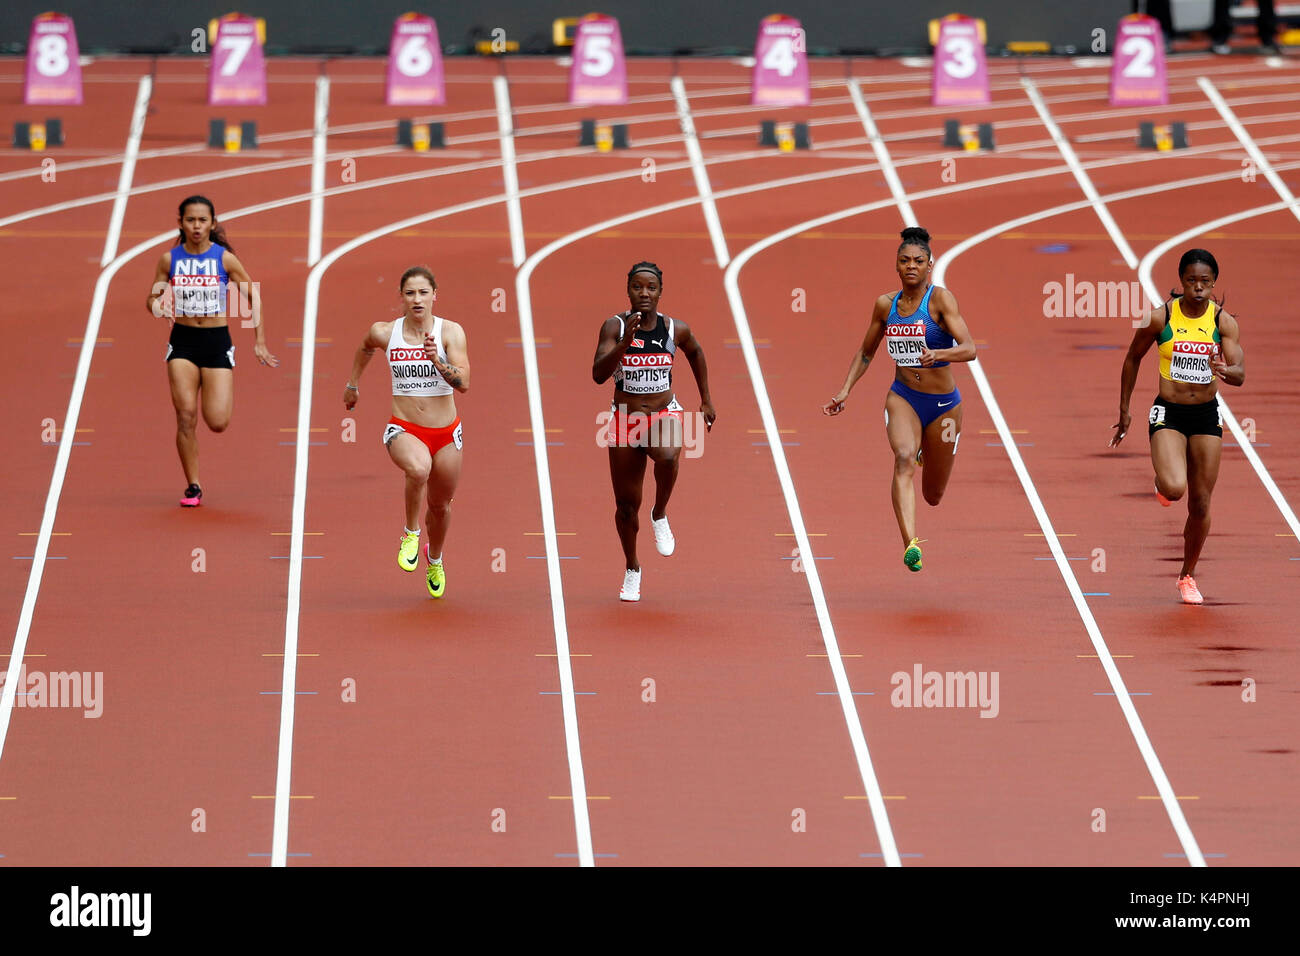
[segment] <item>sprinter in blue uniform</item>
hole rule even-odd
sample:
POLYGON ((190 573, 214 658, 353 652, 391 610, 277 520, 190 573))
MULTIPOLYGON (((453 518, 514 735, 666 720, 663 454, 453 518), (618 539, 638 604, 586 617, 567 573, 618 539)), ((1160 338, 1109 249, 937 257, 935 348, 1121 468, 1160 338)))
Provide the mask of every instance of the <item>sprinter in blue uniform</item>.
POLYGON ((228 326, 229 306, 248 306, 235 311, 255 328, 254 353, 260 363, 274 367, 280 362, 267 350, 259 292, 231 248, 210 200, 197 194, 181 201, 178 220, 179 236, 174 247, 159 258, 147 307, 152 314, 173 320, 166 358, 171 394, 177 417, 176 445, 188 485, 179 503, 186 507, 198 506, 203 496, 199 477, 196 426, 200 411, 210 430, 219 433, 228 427, 233 407, 234 348, 228 326))
POLYGON ((918 572, 923 568, 920 540, 916 535, 913 477, 917 466, 922 465, 922 494, 932 507, 940 502, 952 471, 962 423, 961 397, 949 367, 950 362, 971 362, 976 356, 975 346, 952 293, 930 283, 933 266, 929 232, 916 226, 903 229, 895 263, 902 285, 901 291, 878 297, 862 345, 855 354, 842 388, 823 407, 824 414, 834 416, 843 411, 853 385, 862 376, 883 340, 896 366, 895 377, 885 401, 885 422, 894 460, 891 498, 905 550, 903 560, 909 571, 918 572))

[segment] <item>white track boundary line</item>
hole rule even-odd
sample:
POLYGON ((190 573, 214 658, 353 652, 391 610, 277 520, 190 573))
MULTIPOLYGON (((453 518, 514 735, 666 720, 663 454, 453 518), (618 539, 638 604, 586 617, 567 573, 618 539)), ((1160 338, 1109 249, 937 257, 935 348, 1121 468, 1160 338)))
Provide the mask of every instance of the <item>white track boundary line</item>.
MULTIPOLYGON (((1166 240, 1150 251, 1142 260, 1139 271, 1139 280, 1153 301, 1160 302, 1163 298, 1152 278, 1152 271, 1157 260, 1173 247, 1198 235, 1247 218, 1288 210, 1295 214, 1300 214, 1300 203, 1294 198, 1285 201, 1225 216, 1200 224, 1166 240)), ((1225 422, 1295 537, 1300 541, 1300 522, 1230 409, 1219 390, 1218 400, 1225 422)), ((1292 170, 1300 164, 1287 164, 1292 170)))
POLYGON ((675 101, 682 135, 690 162, 695 184, 712 244, 716 262, 720 268, 725 268, 730 261, 730 257, 700 146, 683 81, 678 74, 670 79, 670 87, 675 101))
POLYGON ((1296 218, 1300 220, 1300 209, 1295 204, 1295 197, 1254 142, 1247 131, 1210 80, 1203 76, 1197 79, 1198 84, 1233 133, 1282 199, 1287 202, 1296 218))
POLYGON ((330 80, 322 75, 316 80, 312 148, 311 191, 307 265, 314 266, 321 256, 323 233, 323 191, 325 187, 325 165, 330 93, 330 80))
POLYGON ((140 79, 118 186, 111 214, 108 234, 99 266, 103 269, 116 255, 142 137, 152 90, 152 77, 146 76, 140 79))
MULTIPOLYGON (((106 276, 117 270, 102 274, 96 285, 94 303, 88 317, 63 425, 63 430, 48 490, 39 532, 3 689, 0 693, 0 758, 3 753, 37 601, 62 491, 69 465, 71 452, 102 317, 103 304, 107 291, 106 276)), ((147 76, 140 79, 114 209, 106 234, 103 258, 115 249, 119 240, 134 168, 133 156, 137 155, 152 89, 151 79, 147 76)))
POLYGON ((506 202, 516 279, 522 352, 545 550, 565 739, 579 867, 595 867, 595 862, 584 768, 582 758, 575 690, 556 529, 555 510, 546 440, 546 430, 533 316, 526 280, 536 262, 527 258, 516 169, 508 82, 503 76, 495 80, 507 196, 506 202))
POLYGON ((906 223, 910 225, 916 224, 916 218, 909 203, 893 162, 862 94, 858 83, 850 78, 847 83, 854 105, 892 195, 898 204, 906 223))
POLYGON ((518 269, 526 258, 515 150, 513 122, 508 82, 504 76, 499 75, 493 79, 493 84, 498 124, 498 136, 502 158, 501 163, 506 190, 506 205, 511 245, 513 266, 518 269))
POLYGON ((1077 156, 1052 116, 1032 80, 1021 78, 1024 89, 1062 155, 1065 159, 1083 192, 1091 200, 1097 215, 1119 249, 1130 269, 1136 268, 1138 258, 1115 222, 1088 175, 1083 169, 1077 156))

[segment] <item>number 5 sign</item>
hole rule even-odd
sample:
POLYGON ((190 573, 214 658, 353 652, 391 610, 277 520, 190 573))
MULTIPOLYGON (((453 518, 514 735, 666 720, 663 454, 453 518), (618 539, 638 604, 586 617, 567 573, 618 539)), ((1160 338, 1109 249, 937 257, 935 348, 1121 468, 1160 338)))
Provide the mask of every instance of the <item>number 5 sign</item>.
POLYGON ((1113 53, 1109 100, 1111 106, 1156 105, 1166 104, 1168 100, 1162 31, 1158 20, 1150 16, 1135 14, 1124 17, 1119 21, 1113 53))
POLYGON ((209 74, 208 105, 265 105, 267 101, 266 88, 266 75, 263 47, 265 40, 265 20, 236 13, 232 13, 210 22, 209 33, 212 44, 209 74))
POLYGON ((936 21, 931 21, 932 41, 934 45, 932 106, 986 104, 990 102, 987 70, 984 52, 984 35, 983 22, 957 14, 953 14, 936 21), (937 23, 937 37, 932 36, 937 23))
POLYGON ((443 105, 445 101, 445 87, 439 39, 435 21, 430 17, 414 13, 406 13, 396 19, 393 29, 388 60, 386 95, 386 105, 443 105))
POLYGON ((569 103, 574 104, 623 104, 627 102, 627 87, 624 54, 619 25, 615 18, 599 14, 588 14, 579 20, 576 28, 569 82, 569 103))
POLYGON ((58 13, 44 13, 33 18, 28 44, 24 93, 24 104, 39 104, 80 105, 83 101, 78 45, 72 18, 58 13))
POLYGON ((805 106, 809 104, 809 79, 804 32, 799 20, 778 14, 762 19, 755 49, 755 60, 752 77, 751 105, 775 104, 805 106))

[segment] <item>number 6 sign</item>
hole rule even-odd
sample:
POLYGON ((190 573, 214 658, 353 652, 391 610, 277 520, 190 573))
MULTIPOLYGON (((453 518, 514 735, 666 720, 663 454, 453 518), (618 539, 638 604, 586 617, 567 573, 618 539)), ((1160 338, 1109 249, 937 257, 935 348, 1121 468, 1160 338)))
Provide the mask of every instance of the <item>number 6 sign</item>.
POLYGON ((263 20, 232 12, 212 22, 209 29, 210 35, 214 33, 209 73, 208 105, 265 105, 267 101, 265 62, 263 56, 263 44, 265 40, 265 26, 263 20))
POLYGON ((83 102, 78 45, 72 18, 56 13, 44 13, 33 18, 28 44, 23 102, 28 105, 43 104, 78 105, 83 102))
POLYGON ((406 13, 395 20, 391 39, 387 73, 386 105, 443 105, 445 101, 445 87, 439 39, 435 21, 430 17, 414 13, 406 13))
POLYGON ((1111 106, 1162 105, 1168 103, 1163 37, 1159 21, 1154 17, 1138 14, 1122 17, 1118 25, 1112 63, 1109 101, 1111 106))
POLYGON ((977 20, 954 14, 938 20, 938 35, 934 42, 932 106, 987 104, 990 100, 981 24, 977 20))
POLYGON ((627 102, 627 87, 624 54, 619 25, 615 18, 599 14, 589 14, 580 19, 576 27, 569 81, 569 103, 574 104, 623 104, 627 102))

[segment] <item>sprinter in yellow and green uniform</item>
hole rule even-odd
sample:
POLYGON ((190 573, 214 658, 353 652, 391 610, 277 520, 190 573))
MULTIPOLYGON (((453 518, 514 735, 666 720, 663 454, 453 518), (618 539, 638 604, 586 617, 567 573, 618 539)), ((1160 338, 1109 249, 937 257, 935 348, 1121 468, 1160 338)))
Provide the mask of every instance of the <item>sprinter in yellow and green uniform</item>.
POLYGON ((1183 603, 1200 605, 1204 602, 1193 575, 1210 526, 1210 499, 1218 475, 1222 445, 1222 419, 1217 397, 1217 381, 1239 387, 1244 381, 1244 358, 1237 321, 1211 295, 1220 271, 1214 256, 1202 249, 1191 249, 1178 262, 1182 292, 1145 315, 1132 340, 1122 368, 1119 419, 1110 447, 1118 446, 1130 426, 1129 402, 1142 359, 1153 343, 1157 344, 1160 361, 1159 392, 1149 412, 1149 432, 1157 501, 1167 507, 1187 494, 1188 514, 1184 529, 1184 558, 1177 585, 1183 603))

